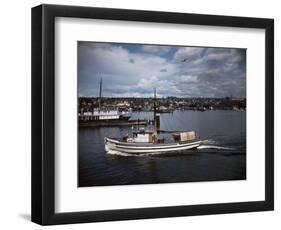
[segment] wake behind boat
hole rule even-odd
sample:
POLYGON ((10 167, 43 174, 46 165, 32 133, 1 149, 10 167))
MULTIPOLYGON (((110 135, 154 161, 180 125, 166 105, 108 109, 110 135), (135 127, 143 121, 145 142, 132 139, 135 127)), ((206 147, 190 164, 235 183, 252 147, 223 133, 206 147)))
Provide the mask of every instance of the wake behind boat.
POLYGON ((105 137, 104 140, 105 148, 106 152, 117 151, 123 153, 135 154, 154 153, 170 153, 182 151, 190 149, 194 149, 200 146, 202 142, 199 137, 195 131, 186 131, 176 132, 166 131, 160 130, 160 115, 156 113, 156 89, 154 89, 154 121, 153 119, 154 126, 154 130, 148 131, 142 128, 135 132, 133 132, 132 138, 127 135, 120 138, 105 137), (158 134, 162 133, 160 132, 170 133, 172 137, 164 137, 158 134))

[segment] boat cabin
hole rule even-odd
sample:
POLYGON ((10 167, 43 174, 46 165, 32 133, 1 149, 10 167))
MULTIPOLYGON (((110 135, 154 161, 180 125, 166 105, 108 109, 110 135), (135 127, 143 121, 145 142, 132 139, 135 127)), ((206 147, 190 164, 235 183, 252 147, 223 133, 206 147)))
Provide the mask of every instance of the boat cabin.
POLYGON ((154 132, 150 131, 146 131, 146 130, 141 128, 141 129, 137 130, 139 131, 133 132, 133 138, 132 138, 134 142, 141 143, 154 143, 156 139, 156 136, 154 132))
POLYGON ((197 136, 195 131, 188 131, 184 132, 174 133, 171 135, 173 135, 174 141, 178 143, 181 142, 185 142, 194 140, 198 137, 197 136))
POLYGON ((128 137, 128 135, 124 136, 122 140, 123 142, 144 143, 155 143, 157 139, 156 136, 156 134, 152 131, 146 131, 145 129, 141 128, 137 131, 133 132, 133 137, 131 138, 128 137))

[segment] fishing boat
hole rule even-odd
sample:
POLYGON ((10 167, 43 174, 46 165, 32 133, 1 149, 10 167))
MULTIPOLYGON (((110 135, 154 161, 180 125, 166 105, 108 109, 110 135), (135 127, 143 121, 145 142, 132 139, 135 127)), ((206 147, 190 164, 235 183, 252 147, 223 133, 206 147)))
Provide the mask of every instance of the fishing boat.
POLYGON ((104 139, 105 148, 106 152, 110 152, 115 151, 123 153, 133 154, 160 153, 173 153, 182 151, 190 149, 195 149, 201 145, 202 141, 198 135, 195 131, 170 131, 160 130, 160 115, 156 113, 156 89, 154 89, 154 120, 153 122, 154 126, 153 130, 145 130, 143 127, 133 133, 132 138, 127 135, 120 138, 106 137, 104 139), (165 133, 164 137, 161 133, 165 133), (166 136, 169 134, 169 137, 166 136))
POLYGON ((145 134, 137 134, 136 138, 132 138, 125 140, 120 140, 115 138, 105 137, 105 149, 107 152, 114 151, 132 154, 155 153, 165 153, 178 152, 190 149, 194 149, 200 146, 202 142, 201 140, 197 139, 195 139, 187 141, 183 141, 166 143, 160 139, 161 141, 160 142, 146 141, 138 142, 137 139, 139 139, 140 135, 141 135, 141 139, 148 139, 151 133, 143 133, 145 134))

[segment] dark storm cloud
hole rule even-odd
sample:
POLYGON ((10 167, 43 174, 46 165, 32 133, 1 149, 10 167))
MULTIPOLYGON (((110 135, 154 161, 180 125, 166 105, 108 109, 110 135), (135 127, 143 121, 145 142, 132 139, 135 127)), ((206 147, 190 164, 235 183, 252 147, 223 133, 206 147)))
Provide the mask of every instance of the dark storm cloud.
POLYGON ((99 79, 103 78, 103 96, 124 96, 145 97, 152 96, 154 87, 156 87, 159 96, 198 97, 224 97, 228 96, 245 97, 246 93, 246 50, 242 49, 211 48, 191 47, 178 47, 124 44, 104 43, 78 42, 78 70, 79 96, 97 96, 99 89, 99 79))

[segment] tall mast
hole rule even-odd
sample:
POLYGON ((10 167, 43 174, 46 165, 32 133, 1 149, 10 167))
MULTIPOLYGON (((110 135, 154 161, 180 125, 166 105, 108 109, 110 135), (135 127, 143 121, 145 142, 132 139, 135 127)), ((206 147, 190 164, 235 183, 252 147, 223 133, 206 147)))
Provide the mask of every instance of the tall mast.
POLYGON ((154 88, 154 131, 157 131, 157 125, 156 122, 157 124, 156 119, 156 88, 154 88))
POLYGON ((102 91, 102 77, 100 80, 100 86, 99 99, 99 112, 101 109, 101 105, 102 91))

